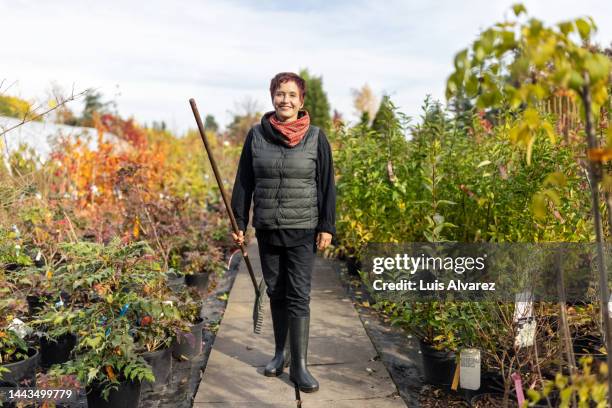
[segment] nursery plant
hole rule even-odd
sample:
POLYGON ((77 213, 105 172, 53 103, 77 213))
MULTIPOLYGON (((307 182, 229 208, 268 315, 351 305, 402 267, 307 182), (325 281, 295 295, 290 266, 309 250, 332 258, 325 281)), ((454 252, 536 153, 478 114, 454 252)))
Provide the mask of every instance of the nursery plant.
POLYGON ((112 389, 117 389, 121 383, 132 382, 155 381, 155 379, 149 367, 141 356, 137 352, 134 336, 136 329, 136 323, 129 318, 128 311, 132 303, 137 300, 137 296, 131 293, 118 292, 106 295, 102 301, 96 302, 79 312, 77 326, 78 340, 73 359, 59 366, 55 366, 51 371, 56 375, 74 374, 83 385, 101 391, 102 396, 106 399, 112 389))
MULTIPOLYGON (((458 53, 455 59, 455 70, 447 82, 447 96, 452 97, 461 89, 474 99, 480 108, 504 107, 511 110, 518 119, 508 127, 508 137, 524 149, 527 164, 533 163, 535 144, 544 137, 555 143, 557 137, 553 127, 540 112, 538 105, 559 91, 566 93, 580 106, 581 116, 585 126, 582 140, 576 144, 576 153, 586 154, 585 166, 591 193, 591 207, 597 252, 598 283, 604 332, 608 351, 612 348, 612 340, 608 308, 609 291, 603 243, 604 239, 603 222, 600 207, 600 190, 605 178, 603 163, 609 161, 610 146, 600 147, 594 128, 594 120, 599 116, 601 108, 609 99, 610 76, 612 67, 610 59, 589 45, 596 27, 592 19, 582 18, 560 23, 552 27, 547 27, 539 20, 532 18, 526 21, 519 20, 526 14, 525 7, 519 4, 512 7, 517 20, 500 23, 484 31, 471 47, 458 53)), ((538 196, 534 197, 534 206, 542 213, 548 204, 553 208, 558 204, 558 196, 549 190, 545 190, 538 196)), ((563 175, 549 180, 553 186, 563 187, 564 179, 563 175)), ((570 370, 575 369, 570 350, 568 350, 570 370)), ((612 376, 608 376, 608 389, 612 389, 612 376)), ((608 393, 608 404, 612 406, 612 393, 608 393)), ((608 352, 608 365, 612 365, 612 355, 608 352)), ((561 309, 561 318, 566 314, 561 309)))

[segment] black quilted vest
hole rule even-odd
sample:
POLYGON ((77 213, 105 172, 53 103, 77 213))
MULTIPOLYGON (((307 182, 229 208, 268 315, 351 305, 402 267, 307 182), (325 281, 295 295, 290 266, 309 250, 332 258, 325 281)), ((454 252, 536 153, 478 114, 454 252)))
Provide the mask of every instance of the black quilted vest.
POLYGON ((318 223, 317 189, 316 184, 316 168, 319 128, 311 125, 299 144, 291 148, 268 141, 264 136, 262 127, 259 123, 253 127, 252 152, 253 167, 255 179, 255 188, 253 196, 254 206, 253 227, 261 229, 315 229, 318 223))

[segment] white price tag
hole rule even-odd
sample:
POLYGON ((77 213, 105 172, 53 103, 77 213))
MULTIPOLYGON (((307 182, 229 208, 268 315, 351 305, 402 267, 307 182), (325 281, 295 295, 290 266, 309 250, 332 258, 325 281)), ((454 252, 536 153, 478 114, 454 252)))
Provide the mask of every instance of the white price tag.
POLYGON ((469 390, 477 390, 480 388, 481 378, 481 354, 479 349, 465 349, 461 351, 460 358, 460 387, 469 390))
POLYGON ((518 322, 524 319, 528 319, 532 317, 533 313, 533 297, 531 291, 519 292, 515 297, 515 302, 514 317, 513 315, 514 322, 518 322))

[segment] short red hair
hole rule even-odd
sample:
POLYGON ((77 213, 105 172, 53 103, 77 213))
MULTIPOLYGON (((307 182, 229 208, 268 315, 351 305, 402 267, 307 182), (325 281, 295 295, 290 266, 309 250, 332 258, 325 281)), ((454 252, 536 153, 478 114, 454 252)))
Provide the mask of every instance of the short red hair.
POLYGON ((275 92, 280 86, 281 84, 286 82, 291 81, 295 82, 300 91, 300 97, 303 102, 306 95, 306 84, 304 79, 298 75, 294 73, 290 72, 282 72, 275 75, 270 84, 270 93, 272 98, 275 92))

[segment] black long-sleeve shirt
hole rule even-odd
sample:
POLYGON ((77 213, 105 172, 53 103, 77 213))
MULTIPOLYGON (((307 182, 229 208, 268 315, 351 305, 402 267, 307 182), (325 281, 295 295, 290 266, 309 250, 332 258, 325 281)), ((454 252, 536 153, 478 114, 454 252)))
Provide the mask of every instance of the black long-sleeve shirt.
MULTIPOLYGON (((318 198, 318 224, 316 229, 282 229, 272 230, 256 229, 257 238, 270 244, 289 247, 314 242, 316 233, 321 232, 327 232, 336 236, 335 222, 336 192, 335 186, 333 160, 330 145, 324 132, 320 130, 319 134, 316 167, 316 179, 318 198)), ((249 221, 249 213, 255 184, 255 180, 252 162, 252 152, 251 147, 253 135, 252 128, 247 135, 242 151, 234 185, 231 204, 239 229, 245 231, 249 221)), ((270 125, 267 114, 262 119, 262 125, 266 139, 274 143, 284 145, 282 141, 283 136, 270 125)))

